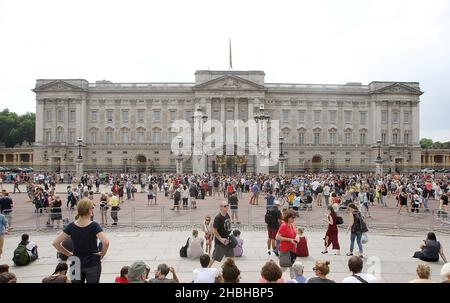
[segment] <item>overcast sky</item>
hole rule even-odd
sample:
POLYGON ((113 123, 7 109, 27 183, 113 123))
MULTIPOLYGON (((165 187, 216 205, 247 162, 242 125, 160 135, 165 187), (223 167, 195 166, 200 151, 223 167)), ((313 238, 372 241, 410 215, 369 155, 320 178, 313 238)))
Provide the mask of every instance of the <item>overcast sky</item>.
POLYGON ((165 1, 133 0, 120 1, 78 0, 74 1, 56 0, 25 1, 21 0, 0 0, 0 109, 8 108, 19 113, 35 110, 35 95, 31 91, 37 78, 84 78, 91 82, 104 79, 116 82, 194 82, 194 71, 201 69, 228 70, 228 37, 232 39, 233 61, 234 70, 264 70, 267 82, 343 84, 347 82, 396 81, 418 81, 424 93, 421 98, 421 136, 443 141, 450 141, 449 111, 450 107, 450 0, 369 1, 359 0, 302 1, 196 0, 165 1))

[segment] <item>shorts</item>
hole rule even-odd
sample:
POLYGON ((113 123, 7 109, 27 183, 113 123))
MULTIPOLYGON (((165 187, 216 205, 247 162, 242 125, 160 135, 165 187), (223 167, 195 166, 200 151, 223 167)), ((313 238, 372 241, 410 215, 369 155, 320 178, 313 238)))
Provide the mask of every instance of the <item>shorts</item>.
POLYGON ((234 215, 232 214, 237 214, 238 213, 238 209, 231 209, 231 214, 234 215))
POLYGON ((407 202, 406 201, 402 201, 401 199, 400 204, 402 206, 407 206, 407 202))
POLYGON ((278 232, 278 229, 276 229, 268 227, 268 238, 272 240, 276 240, 275 239, 278 232))
POLYGON ((218 261, 216 262, 221 262, 224 256, 229 257, 234 257, 234 249, 229 246, 225 246, 221 244, 215 244, 213 255, 213 260, 218 261))

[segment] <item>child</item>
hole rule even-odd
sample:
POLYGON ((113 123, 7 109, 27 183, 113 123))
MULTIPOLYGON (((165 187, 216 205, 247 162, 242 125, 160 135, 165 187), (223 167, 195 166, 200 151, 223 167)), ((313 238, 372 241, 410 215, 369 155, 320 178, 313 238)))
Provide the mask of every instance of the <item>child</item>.
POLYGON ((237 245, 234 249, 234 256, 237 257, 241 257, 243 254, 243 239, 240 238, 241 231, 240 233, 240 231, 236 229, 237 230, 233 230, 233 236, 235 237, 237 241, 237 245))
POLYGON ((298 228, 297 233, 296 240, 297 244, 296 251, 296 255, 299 257, 307 257, 309 256, 309 252, 307 244, 307 239, 305 235, 304 234, 304 229, 302 228, 298 228))
MULTIPOLYGON (((154 195, 153 189, 149 189, 148 196, 147 194, 148 198, 148 206, 149 206, 153 203, 154 195)), ((156 202, 155 200, 155 204, 156 206, 156 202)))
POLYGON ((211 250, 213 237, 212 230, 212 225, 210 216, 206 216, 205 219, 205 220, 202 226, 202 230, 205 234, 205 241, 206 245, 205 252, 206 254, 210 254, 211 250))

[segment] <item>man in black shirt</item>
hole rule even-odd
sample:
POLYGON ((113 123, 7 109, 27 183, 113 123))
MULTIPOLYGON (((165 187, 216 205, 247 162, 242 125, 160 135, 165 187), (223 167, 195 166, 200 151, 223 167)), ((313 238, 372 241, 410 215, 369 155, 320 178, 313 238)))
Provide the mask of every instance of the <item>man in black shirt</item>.
POLYGON ((4 214, 8 222, 9 227, 11 228, 12 224, 12 216, 13 202, 9 194, 6 190, 3 190, 1 195, 0 198, 0 213, 4 214))
POLYGON ((209 266, 210 268, 215 261, 221 262, 224 256, 234 258, 234 253, 233 249, 229 244, 228 238, 231 232, 231 224, 230 217, 228 213, 229 204, 226 202, 221 202, 220 206, 220 210, 219 214, 215 218, 213 224, 213 232, 215 236, 215 246, 213 254, 213 257, 210 262, 209 266))
POLYGON ((268 235, 267 246, 268 250, 268 254, 271 255, 271 247, 273 251, 276 255, 277 255, 275 238, 279 228, 281 221, 281 213, 279 209, 280 205, 280 201, 276 200, 271 208, 267 209, 267 214, 266 212, 265 220, 267 225, 268 235))
POLYGON ((228 199, 228 202, 230 206, 231 214, 231 219, 233 225, 236 221, 237 224, 241 224, 240 223, 238 220, 238 199, 235 191, 234 190, 228 199))

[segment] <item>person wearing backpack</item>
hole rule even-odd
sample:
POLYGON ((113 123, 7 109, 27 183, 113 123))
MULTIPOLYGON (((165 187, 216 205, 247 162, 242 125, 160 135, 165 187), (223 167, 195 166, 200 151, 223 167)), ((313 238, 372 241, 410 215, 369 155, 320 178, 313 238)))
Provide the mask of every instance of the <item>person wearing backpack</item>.
POLYGON ((38 259, 38 255, 37 246, 35 242, 29 241, 29 235, 25 234, 23 234, 21 238, 21 241, 18 246, 14 251, 13 257, 13 261, 16 266, 24 266, 38 259))
POLYGON ((359 255, 362 259, 363 257, 362 234, 367 231, 365 227, 365 223, 360 212, 355 204, 351 203, 347 206, 350 212, 349 221, 349 225, 346 232, 351 232, 350 243, 350 252, 345 255, 349 256, 353 256, 354 241, 356 239, 359 250, 359 255))
POLYGON ((174 204, 172 208, 171 209, 171 210, 175 210, 175 207, 178 212, 179 208, 179 203, 181 199, 181 195, 180 188, 177 187, 174 193, 174 198, 173 196, 174 202, 174 204))
POLYGON ((276 200, 271 208, 267 209, 265 217, 265 223, 267 224, 268 236, 267 244, 268 254, 271 255, 272 251, 276 254, 277 254, 276 249, 275 239, 280 225, 281 219, 281 213, 279 209, 280 205, 280 201, 276 200))

